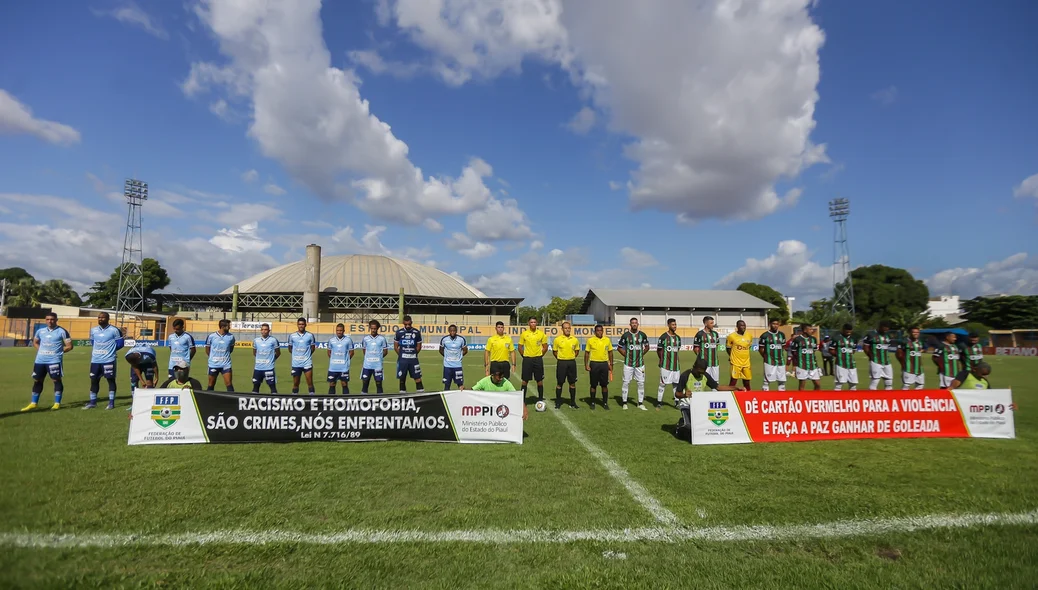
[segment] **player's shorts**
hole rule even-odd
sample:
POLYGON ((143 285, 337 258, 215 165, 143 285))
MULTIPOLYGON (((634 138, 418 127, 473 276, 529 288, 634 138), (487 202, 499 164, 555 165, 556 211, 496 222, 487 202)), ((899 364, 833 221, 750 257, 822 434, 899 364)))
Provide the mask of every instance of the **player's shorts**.
POLYGON ((835 384, 850 384, 857 385, 859 381, 857 368, 847 368, 839 366, 835 366, 835 384))
POLYGON ((914 374, 906 372, 902 372, 902 381, 904 385, 917 385, 921 387, 925 384, 925 374, 922 373, 918 374, 914 374))
POLYGON ((610 364, 606 361, 592 361, 589 364, 590 373, 589 371, 590 385, 591 388, 602 387, 608 387, 609 381, 609 376, 610 364))
POLYGON ((575 385, 577 381, 577 366, 575 358, 570 360, 558 360, 556 367, 556 382, 560 387, 565 381, 572 385, 575 385))
POLYGON ((89 374, 91 378, 97 378, 114 379, 116 376, 116 365, 113 361, 112 363, 91 363, 89 369, 89 374))
POLYGON ((60 379, 63 375, 63 365, 60 363, 46 363, 42 364, 38 363, 34 363, 33 367, 32 378, 37 381, 41 381, 48 375, 53 379, 60 379))
POLYGON ((253 370, 252 383, 257 384, 265 382, 269 385, 276 385, 277 381, 276 378, 276 374, 274 370, 253 370))
POLYGON ((464 381, 463 368, 459 367, 443 367, 442 382, 445 386, 452 382, 458 385, 459 387, 463 385, 464 381))
POLYGON ((817 368, 808 370, 807 369, 797 368, 795 372, 796 378, 801 381, 808 380, 814 381, 821 379, 822 373, 821 369, 817 368))
POLYGON ((310 373, 313 369, 313 365, 302 367, 294 367, 296 366, 291 367, 291 377, 298 377, 306 373, 310 373))
POLYGON ((764 384, 775 382, 780 383, 785 383, 787 379, 786 367, 782 365, 778 365, 764 364, 764 384))
MULTIPOLYGON (((155 379, 157 371, 157 367, 153 366, 148 366, 150 367, 139 368, 148 382, 155 382, 155 379)), ((131 371, 130 380, 131 385, 135 387, 137 386, 139 382, 136 371, 131 371)))
POLYGON ((751 367, 742 367, 731 365, 730 366, 731 379, 742 380, 752 380, 752 374, 751 367))
POLYGON ((382 369, 362 368, 361 376, 362 380, 369 380, 373 378, 377 382, 382 382, 384 375, 382 369))
POLYGON ((489 370, 492 375, 497 369, 501 372, 506 379, 510 378, 511 374, 511 364, 507 361, 491 361, 489 366, 489 370))
POLYGON ((870 361, 870 379, 878 379, 893 380, 893 368, 891 364, 881 365, 870 361))
POLYGON ((629 383, 632 379, 639 383, 644 383, 645 379, 645 370, 644 366, 638 367, 634 367, 623 365, 623 383, 629 383))
POLYGON ((232 368, 229 366, 222 367, 208 367, 208 376, 215 376, 224 374, 228 374, 232 373, 232 368))
POLYGON ((717 366, 707 367, 706 374, 708 375, 716 381, 719 381, 719 367, 717 366))
POLYGON ((542 356, 534 357, 528 357, 524 356, 522 361, 521 380, 527 382, 532 380, 538 382, 544 381, 544 360, 542 356))
POLYGON ((327 382, 330 383, 345 382, 349 382, 350 378, 350 374, 348 370, 341 371, 337 371, 329 370, 327 374, 327 382))
POLYGON ((951 384, 954 379, 954 376, 947 376, 943 374, 939 374, 939 385, 940 389, 946 389, 950 388, 951 384))
POLYGON ((660 371, 660 380, 661 384, 665 385, 669 384, 671 385, 675 385, 679 382, 680 378, 680 371, 673 371, 661 368, 660 371))
POLYGON ((397 365, 397 378, 404 378, 409 376, 414 380, 418 380, 422 378, 422 375, 420 365, 417 359, 399 359, 397 365))

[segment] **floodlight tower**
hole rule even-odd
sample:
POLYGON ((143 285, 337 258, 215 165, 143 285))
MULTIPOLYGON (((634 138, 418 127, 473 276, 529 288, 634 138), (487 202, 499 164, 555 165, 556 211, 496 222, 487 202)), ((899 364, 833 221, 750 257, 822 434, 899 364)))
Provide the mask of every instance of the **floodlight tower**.
MULTIPOLYGON (((126 179, 124 186, 124 194, 128 207, 122 261, 119 270, 118 292, 115 309, 116 315, 116 325, 121 328, 125 327, 128 319, 136 319, 136 314, 144 311, 144 289, 142 268, 143 262, 142 231, 142 206, 148 197, 148 183, 134 179, 126 179)), ((126 336, 133 338, 135 334, 128 330, 126 336)))
POLYGON ((829 213, 834 222, 834 249, 833 282, 834 295, 832 301, 831 313, 835 314, 840 309, 847 309, 853 317, 855 313, 853 286, 850 276, 850 259, 846 223, 850 211, 849 200, 845 198, 837 198, 829 201, 829 213))

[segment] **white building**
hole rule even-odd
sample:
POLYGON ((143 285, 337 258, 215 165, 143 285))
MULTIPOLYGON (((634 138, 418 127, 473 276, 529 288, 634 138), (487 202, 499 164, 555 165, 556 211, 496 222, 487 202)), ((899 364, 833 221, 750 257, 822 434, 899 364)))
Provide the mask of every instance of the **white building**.
POLYGON ((768 326, 767 311, 777 307, 745 292, 734 290, 655 290, 649 289, 631 290, 591 289, 585 297, 582 312, 594 315, 596 321, 606 325, 624 325, 631 317, 638 318, 641 325, 646 327, 665 326, 668 318, 676 319, 679 327, 699 327, 705 316, 714 316, 717 328, 734 330, 737 320, 744 320, 749 328, 763 329, 768 326))
POLYGON ((943 318, 948 316, 961 314, 960 299, 958 295, 942 295, 942 296, 930 298, 927 311, 928 315, 933 318, 939 317, 943 318))

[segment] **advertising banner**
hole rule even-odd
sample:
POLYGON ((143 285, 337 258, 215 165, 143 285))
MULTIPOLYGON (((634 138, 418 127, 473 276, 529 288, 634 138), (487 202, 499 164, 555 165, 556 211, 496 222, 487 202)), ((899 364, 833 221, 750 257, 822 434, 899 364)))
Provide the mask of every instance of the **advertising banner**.
POLYGON ((400 395, 312 396, 214 392, 185 389, 138 389, 134 395, 128 441, 129 445, 216 443, 403 440, 474 443, 507 442, 521 444, 523 436, 523 398, 517 393, 462 391, 400 395))
POLYGON ((724 444, 874 438, 952 437, 1015 438, 1011 390, 894 390, 889 391, 731 392, 706 392, 694 394, 690 401, 693 444, 724 444))

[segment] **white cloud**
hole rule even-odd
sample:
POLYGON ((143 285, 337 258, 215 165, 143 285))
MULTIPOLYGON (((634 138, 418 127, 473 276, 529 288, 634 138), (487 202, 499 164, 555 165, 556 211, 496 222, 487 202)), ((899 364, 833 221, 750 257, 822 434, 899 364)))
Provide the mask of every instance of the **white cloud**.
POLYGON ((430 218, 424 221, 423 224, 429 231, 438 232, 442 231, 445 227, 440 223, 434 219, 430 218))
POLYGON ((30 108, 0 88, 0 135, 9 134, 28 134, 53 144, 68 145, 79 143, 81 136, 77 130, 70 126, 57 122, 35 118, 30 108))
POLYGON ((1024 180, 1014 188, 1014 196, 1018 198, 1030 197, 1038 199, 1038 174, 1034 174, 1024 180))
POLYGON ((543 248, 544 246, 543 242, 539 240, 535 240, 530 243, 529 248, 531 250, 537 250, 543 248))
POLYGON ((608 185, 609 185, 610 190, 616 191, 622 189, 624 185, 622 183, 615 181, 609 181, 608 185))
POLYGON ((410 78, 419 72, 422 67, 418 64, 409 64, 393 61, 385 61, 375 50, 356 50, 354 51, 349 51, 347 55, 350 61, 358 66, 363 67, 376 74, 381 74, 386 73, 395 77, 403 79, 410 78))
POLYGON ((446 242, 447 247, 458 252, 463 255, 474 260, 487 257, 496 253, 497 248, 491 244, 484 242, 474 240, 463 233, 455 232, 446 242))
POLYGON ((209 104, 209 111, 224 121, 231 122, 236 119, 236 115, 224 99, 219 99, 209 104))
POLYGON ((491 198, 483 209, 469 213, 466 220, 466 229, 469 235, 478 240, 490 241, 507 240, 523 240, 533 238, 533 233, 529 225, 529 221, 525 213, 519 209, 516 201, 511 199, 501 200, 491 198))
POLYGON ((822 266, 813 260, 813 254, 804 243, 797 240, 784 240, 779 243, 776 252, 763 259, 748 258, 743 266, 725 276, 715 283, 715 287, 733 289, 743 282, 754 282, 770 286, 784 295, 797 297, 797 303, 803 303, 805 307, 810 301, 829 296, 832 290, 833 270, 831 266, 822 266))
POLYGON ((351 71, 334 68, 323 40, 319 0, 279 1, 252 3, 229 0, 205 0, 195 12, 212 31, 228 64, 195 63, 181 88, 188 97, 218 86, 226 87, 229 100, 246 99, 252 112, 248 135, 256 140, 263 155, 278 160, 293 177, 324 198, 350 198, 357 206, 374 217, 417 225, 434 216, 466 213, 482 208, 491 195, 482 180, 492 174, 491 167, 477 158, 472 159, 457 178, 427 178, 408 158, 408 146, 391 132, 390 126, 372 114, 370 104, 360 96, 359 81, 351 71))
POLYGON ((116 9, 105 11, 92 10, 96 16, 109 16, 120 22, 140 29, 157 38, 165 40, 169 38, 168 34, 163 28, 135 3, 131 2, 127 2, 116 9))
POLYGON ((281 196, 285 195, 287 191, 278 185, 272 182, 266 184, 263 188, 264 192, 271 195, 277 196, 281 196))
POLYGON ((650 254, 630 247, 624 247, 620 249, 621 260, 625 266, 639 268, 658 266, 659 262, 650 254))
POLYGON ((262 221, 277 219, 283 215, 282 211, 274 207, 265 204, 257 203, 235 203, 219 213, 215 219, 220 223, 236 227, 239 226, 254 225, 262 221))
POLYGON ((893 85, 873 92, 869 97, 873 100, 884 106, 888 106, 897 101, 899 94, 897 87, 893 85))
POLYGON ((252 183, 258 180, 259 174, 255 169, 251 169, 241 174, 241 180, 245 183, 252 183))
POLYGON ((572 0, 564 4, 559 0, 396 0, 384 11, 416 44, 435 53, 440 75, 451 85, 519 68, 524 58, 533 57, 554 63, 566 70, 599 112, 607 113, 609 130, 635 139, 625 147, 625 154, 638 164, 630 183, 631 206, 673 212, 686 222, 709 218, 749 219, 763 217, 795 201, 795 195, 778 196, 773 186, 781 178, 794 177, 811 164, 828 161, 824 146, 810 142, 820 72, 818 54, 825 37, 807 11, 813 0, 749 3, 715 0, 676 2, 631 2, 627 0, 572 0))
POLYGON ((958 295, 963 298, 967 299, 982 295, 1001 294, 1013 294, 1034 295, 1038 294, 1038 257, 1030 256, 1026 253, 1017 253, 1002 260, 989 263, 979 268, 954 268, 941 271, 924 280, 933 296, 942 295, 958 295))
POLYGON ((594 127, 596 120, 596 114, 594 110, 585 106, 573 116, 571 120, 565 125, 569 130, 577 134, 582 135, 586 134, 594 127))
POLYGON ((259 223, 254 221, 235 228, 224 228, 219 230, 217 234, 208 241, 222 250, 238 253, 245 252, 261 252, 266 250, 271 246, 270 242, 259 237, 259 223))

